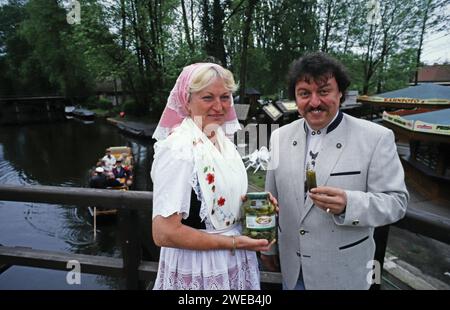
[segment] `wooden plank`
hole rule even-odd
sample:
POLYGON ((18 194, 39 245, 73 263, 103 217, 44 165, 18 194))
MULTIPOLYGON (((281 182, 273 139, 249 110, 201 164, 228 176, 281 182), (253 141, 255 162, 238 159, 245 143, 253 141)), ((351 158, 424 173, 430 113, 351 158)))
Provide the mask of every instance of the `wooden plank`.
POLYGON ((263 283, 273 283, 278 284, 282 283, 282 279, 281 274, 280 272, 273 272, 263 271, 261 272, 260 273, 260 282, 263 283))
POLYGON ((7 264, 3 265, 0 265, 0 275, 11 267, 11 265, 6 265, 7 264))
POLYGON ((6 264, 41 268, 70 271, 67 267, 67 263, 72 260, 77 260, 80 264, 80 269, 82 273, 96 274, 118 276, 122 275, 123 266, 122 259, 108 257, 79 254, 65 253, 41 250, 36 250, 28 248, 8 247, 2 246, 0 249, 0 263, 6 264))
MULTIPOLYGON (((49 269, 69 271, 67 267, 67 262, 71 260, 77 260, 80 264, 81 273, 116 276, 123 277, 123 264, 122 259, 102 256, 98 256, 57 252, 40 250, 36 250, 28 248, 10 247, 0 246, 0 264, 33 267, 49 269)), ((152 262, 142 261, 138 267, 140 280, 151 280, 155 278, 158 267, 158 262, 152 262)))
POLYGON ((141 243, 139 231, 139 218, 136 210, 122 209, 120 212, 120 223, 119 221, 122 249, 122 255, 123 259, 125 280, 127 289, 131 289, 135 290, 140 288, 139 277, 139 273, 138 269, 141 261, 142 254, 141 247, 141 243))
POLYGON ((450 219, 449 219, 426 212, 422 212, 408 207, 405 218, 393 224, 397 227, 408 230, 408 231, 420 234, 424 236, 429 237, 447 244, 450 244, 450 219))
POLYGON ((115 208, 125 208, 147 210, 151 209, 153 196, 152 192, 132 191, 113 191, 106 189, 97 189, 70 187, 44 186, 29 185, 25 186, 0 185, 0 200, 41 203, 64 204, 82 206, 100 205, 104 208, 112 209, 115 208))
POLYGON ((157 273, 158 269, 158 262, 143 261, 142 260, 138 269, 139 273, 139 279, 144 280, 149 280, 154 281, 156 278, 157 273))

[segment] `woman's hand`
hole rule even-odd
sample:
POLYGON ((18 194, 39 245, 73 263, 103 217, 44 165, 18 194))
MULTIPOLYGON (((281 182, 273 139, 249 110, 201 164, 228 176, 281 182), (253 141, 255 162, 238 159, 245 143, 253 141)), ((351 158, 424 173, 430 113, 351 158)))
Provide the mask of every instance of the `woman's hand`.
POLYGON ((235 236, 236 248, 237 249, 242 249, 254 251, 268 251, 271 246, 276 242, 276 238, 270 242, 266 239, 253 239, 249 237, 245 236, 235 236))
POLYGON ((269 198, 272 203, 275 207, 275 209, 278 215, 279 211, 278 202, 276 198, 269 192, 269 198))
MULTIPOLYGON (((269 196, 269 200, 270 200, 272 204, 274 204, 277 214, 279 211, 278 202, 276 198, 269 192, 268 191, 269 196)), ((242 202, 244 202, 248 199, 247 196, 248 195, 242 195, 241 198, 242 202)))

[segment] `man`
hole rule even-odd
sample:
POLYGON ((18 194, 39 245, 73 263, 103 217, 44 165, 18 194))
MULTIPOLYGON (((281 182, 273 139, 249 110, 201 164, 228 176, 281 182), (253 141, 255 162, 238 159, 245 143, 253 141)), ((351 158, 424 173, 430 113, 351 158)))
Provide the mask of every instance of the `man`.
POLYGON ((104 167, 106 171, 111 172, 115 164, 116 164, 116 160, 115 156, 111 155, 111 153, 110 149, 106 149, 106 155, 101 159, 104 163, 104 167))
POLYGON ((95 172, 95 173, 91 178, 89 184, 90 187, 93 188, 103 189, 107 187, 107 178, 104 174, 104 169, 101 167, 96 167, 95 172))
MULTIPOLYGON (((271 138, 271 163, 267 172, 266 189, 277 198, 279 205, 278 249, 284 289, 366 289, 370 288, 375 247, 373 232, 375 227, 392 223, 404 217, 409 196, 404 183, 404 173, 398 156, 392 131, 373 123, 343 114, 339 109, 350 81, 344 67, 334 59, 323 53, 313 53, 293 62, 289 75, 289 95, 296 100, 298 111, 304 117, 274 131, 271 138), (315 172, 318 187, 308 190, 305 183, 306 167, 315 172)), ((274 248, 272 253, 263 253, 261 259, 270 271, 276 268, 277 256, 274 248)))
POLYGON ((120 180, 121 181, 120 179, 125 179, 124 181, 129 187, 132 183, 132 180, 131 182, 132 176, 130 170, 122 165, 123 160, 122 157, 119 157, 116 162, 116 165, 112 170, 113 173, 115 178, 120 180))

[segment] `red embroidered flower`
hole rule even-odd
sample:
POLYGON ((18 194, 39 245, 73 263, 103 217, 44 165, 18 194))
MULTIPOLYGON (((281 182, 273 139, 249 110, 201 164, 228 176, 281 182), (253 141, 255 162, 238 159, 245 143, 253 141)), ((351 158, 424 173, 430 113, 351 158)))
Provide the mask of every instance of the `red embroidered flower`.
POLYGON ((224 199, 226 198, 220 197, 218 200, 218 204, 219 206, 223 206, 224 205, 226 200, 224 199))
POLYGON ((206 177, 206 179, 208 183, 209 184, 214 183, 214 174, 208 173, 206 177))

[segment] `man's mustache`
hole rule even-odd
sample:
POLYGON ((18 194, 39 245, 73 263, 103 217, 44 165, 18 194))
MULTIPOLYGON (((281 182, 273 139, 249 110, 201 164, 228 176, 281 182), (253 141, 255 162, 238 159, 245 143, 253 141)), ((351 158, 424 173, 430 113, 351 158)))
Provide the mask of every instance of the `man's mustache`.
POLYGON ((319 109, 323 111, 328 111, 328 107, 324 105, 320 105, 316 107, 310 107, 312 106, 307 107, 306 112, 310 112, 314 110, 319 109))

